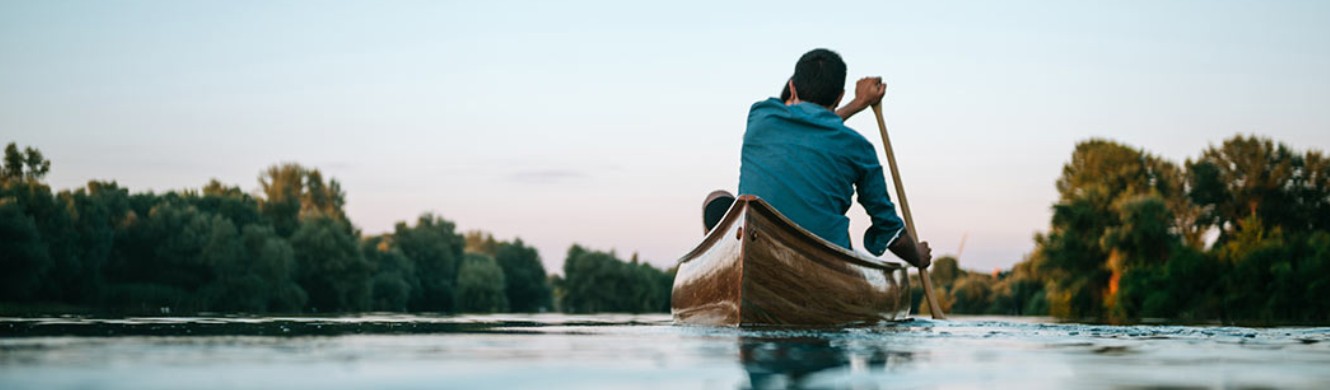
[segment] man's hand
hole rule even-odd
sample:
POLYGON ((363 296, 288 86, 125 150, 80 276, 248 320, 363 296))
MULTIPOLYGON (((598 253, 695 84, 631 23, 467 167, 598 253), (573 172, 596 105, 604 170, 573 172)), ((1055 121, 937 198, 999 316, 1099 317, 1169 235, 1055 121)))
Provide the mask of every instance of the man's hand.
POLYGON ((924 269, 930 266, 932 258, 931 249, 927 242, 916 241, 908 232, 901 232, 901 235, 887 248, 894 254, 906 262, 919 268, 924 269))
POLYGON ((885 94, 886 86, 882 81, 881 77, 866 77, 860 79, 856 82, 855 93, 855 97, 847 104, 836 110, 837 115, 843 120, 847 120, 852 116, 865 109, 873 105, 880 103, 885 94))
POLYGON ((866 77, 858 80, 856 84, 854 100, 858 102, 861 107, 866 108, 876 104, 880 103, 885 94, 886 86, 882 81, 881 77, 866 77))
POLYGON ((923 269, 927 269, 931 264, 932 255, 931 254, 931 248, 927 241, 920 241, 917 246, 918 260, 916 267, 923 269))

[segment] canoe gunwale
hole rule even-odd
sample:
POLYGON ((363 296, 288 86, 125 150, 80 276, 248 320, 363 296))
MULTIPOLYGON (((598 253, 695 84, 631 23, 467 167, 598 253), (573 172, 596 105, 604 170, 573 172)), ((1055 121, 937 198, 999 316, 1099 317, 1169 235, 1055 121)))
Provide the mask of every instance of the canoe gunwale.
POLYGON ((680 264, 696 258, 703 254, 718 241, 723 239, 723 235, 727 234, 730 226, 739 222, 738 219, 743 214, 739 212, 740 200, 736 199, 735 203, 728 209, 720 221, 707 233, 702 241, 689 252, 676 261, 676 264, 680 264))
POLYGON ((797 232, 796 236, 806 244, 820 247, 829 252, 837 254, 836 259, 863 266, 889 271, 893 271, 905 268, 901 263, 891 262, 852 251, 822 239, 813 233, 803 228, 783 215, 767 202, 754 195, 740 195, 726 213, 722 219, 704 238, 701 243, 678 260, 676 264, 682 264, 698 257, 719 240, 724 239, 731 225, 735 223, 740 223, 739 217, 744 215, 741 210, 746 206, 750 212, 758 212, 781 223, 783 228, 788 228, 797 232))

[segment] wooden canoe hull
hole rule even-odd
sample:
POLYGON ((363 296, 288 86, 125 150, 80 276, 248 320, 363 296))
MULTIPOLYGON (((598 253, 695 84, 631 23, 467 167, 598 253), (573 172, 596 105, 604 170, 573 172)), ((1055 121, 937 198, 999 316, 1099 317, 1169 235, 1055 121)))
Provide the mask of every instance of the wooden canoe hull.
POLYGON ((850 251, 823 240, 794 224, 765 202, 750 194, 738 198, 722 220, 704 239, 698 247, 680 259, 672 291, 672 314, 677 323, 723 326, 833 326, 876 323, 903 319, 909 314, 910 296, 906 268, 897 263, 887 262, 850 251))

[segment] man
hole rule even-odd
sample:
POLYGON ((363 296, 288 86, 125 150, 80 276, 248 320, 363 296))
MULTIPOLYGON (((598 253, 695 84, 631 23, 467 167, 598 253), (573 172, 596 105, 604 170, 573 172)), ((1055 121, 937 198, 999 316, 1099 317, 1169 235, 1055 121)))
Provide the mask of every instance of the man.
MULTIPOLYGON (((787 217, 805 229, 832 243, 851 249, 846 213, 857 188, 858 199, 871 218, 872 226, 864 233, 863 244, 868 252, 880 257, 887 249, 915 267, 927 268, 931 262, 931 250, 927 244, 910 237, 887 194, 883 171, 875 149, 862 135, 844 125, 844 120, 881 100, 886 88, 879 78, 865 78, 857 81, 855 98, 840 109, 835 109, 843 97, 846 67, 838 54, 826 49, 815 49, 801 56, 781 98, 772 98, 752 104, 742 147, 739 193, 756 195, 769 203, 787 217)), ((710 228, 718 218, 714 211, 733 202, 733 197, 722 191, 710 195, 704 205, 704 223, 710 228)))

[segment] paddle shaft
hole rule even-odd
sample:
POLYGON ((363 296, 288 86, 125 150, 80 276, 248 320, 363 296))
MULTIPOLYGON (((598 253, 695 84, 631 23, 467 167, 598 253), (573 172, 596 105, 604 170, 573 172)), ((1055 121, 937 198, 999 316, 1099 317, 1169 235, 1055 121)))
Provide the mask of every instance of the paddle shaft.
MULTIPOLYGON (((908 233, 917 243, 920 239, 914 223, 899 171, 884 120, 880 103, 871 106, 876 118, 883 142, 884 149, 894 182, 895 187, 908 233)), ((926 299, 929 305, 931 315, 935 319, 946 319, 935 297, 928 271, 923 267, 917 268, 926 299)))

